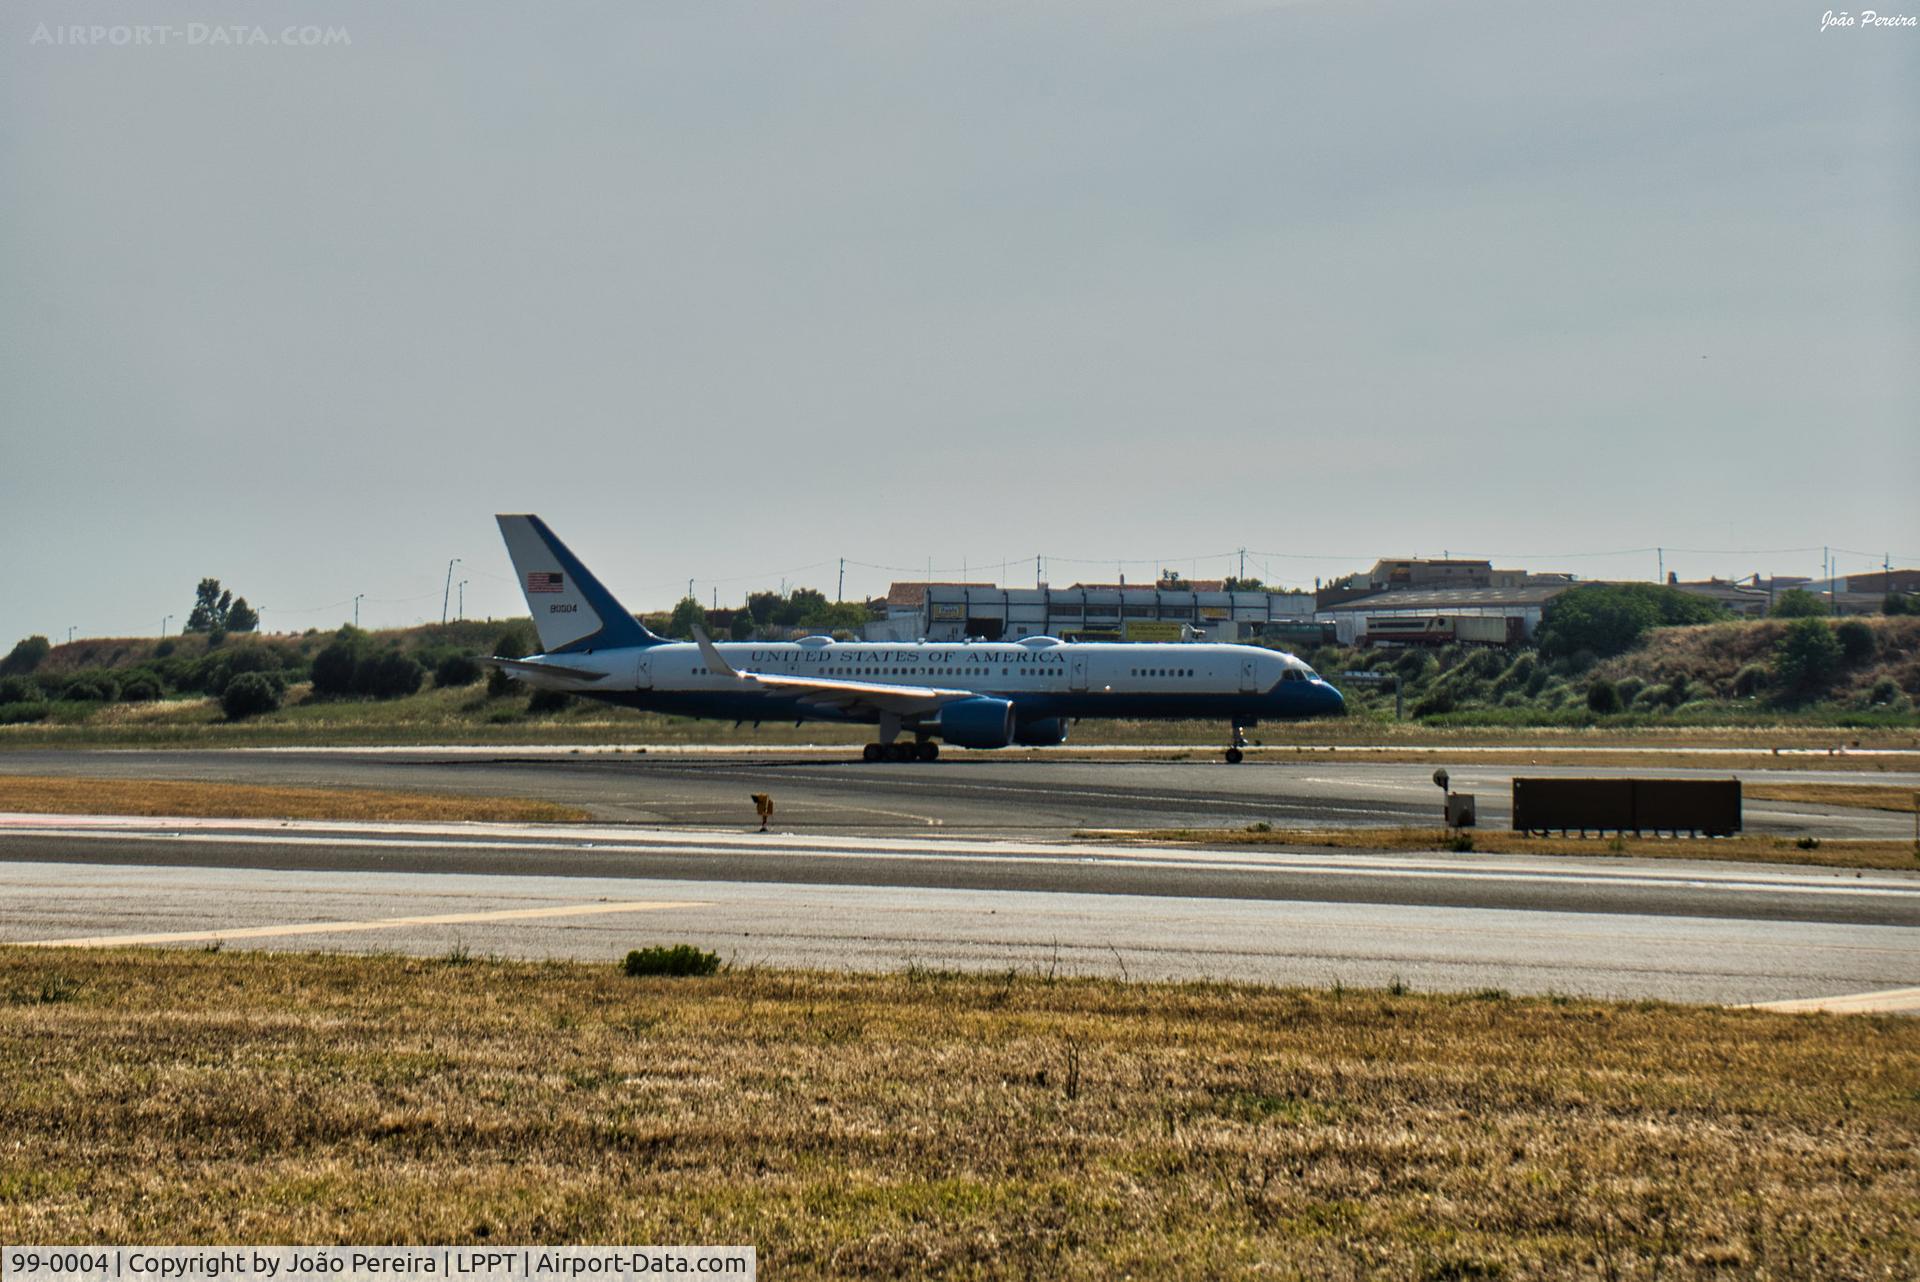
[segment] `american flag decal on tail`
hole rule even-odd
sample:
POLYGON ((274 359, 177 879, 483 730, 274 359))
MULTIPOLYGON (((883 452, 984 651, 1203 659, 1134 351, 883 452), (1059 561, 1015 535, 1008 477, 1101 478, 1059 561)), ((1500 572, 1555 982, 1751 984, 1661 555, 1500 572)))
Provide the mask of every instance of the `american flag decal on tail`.
POLYGON ((530 593, 561 593, 564 589, 563 573, 558 572, 529 572, 526 576, 526 590, 530 593))

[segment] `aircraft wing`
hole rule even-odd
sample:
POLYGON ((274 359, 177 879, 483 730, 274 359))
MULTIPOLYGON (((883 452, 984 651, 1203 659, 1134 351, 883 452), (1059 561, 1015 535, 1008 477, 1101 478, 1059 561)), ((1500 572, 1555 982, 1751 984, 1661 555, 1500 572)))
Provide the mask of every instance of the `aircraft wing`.
POLYGON ((794 698, 811 705, 847 712, 873 712, 906 715, 929 713, 950 702, 977 697, 974 691, 844 680, 833 680, 749 672, 735 669, 719 652, 703 629, 694 628, 694 636, 709 669, 716 674, 728 676, 771 694, 794 698))
POLYGON ((510 672, 555 676, 589 683, 605 677, 608 673, 557 664, 504 658, 495 656, 480 657, 475 661, 502 668, 510 672))

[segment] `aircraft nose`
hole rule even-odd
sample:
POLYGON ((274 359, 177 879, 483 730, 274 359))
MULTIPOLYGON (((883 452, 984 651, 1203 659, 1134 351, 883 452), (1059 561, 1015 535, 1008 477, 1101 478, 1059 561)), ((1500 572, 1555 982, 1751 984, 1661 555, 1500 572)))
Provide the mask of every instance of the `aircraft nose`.
POLYGON ((1323 715, 1344 716, 1347 710, 1344 697, 1335 687, 1329 683, 1322 686, 1323 696, 1323 715))

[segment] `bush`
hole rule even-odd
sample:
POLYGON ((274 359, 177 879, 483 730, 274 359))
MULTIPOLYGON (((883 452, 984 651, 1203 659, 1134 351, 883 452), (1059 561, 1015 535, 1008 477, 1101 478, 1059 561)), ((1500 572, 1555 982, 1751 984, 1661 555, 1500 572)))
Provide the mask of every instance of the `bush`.
POLYGON ((1844 661, 1847 666, 1858 666, 1872 660, 1878 649, 1876 634, 1870 626, 1858 619, 1849 619, 1840 623, 1835 630, 1835 635, 1840 645, 1844 661))
POLYGON ((480 680, 483 674, 481 666, 473 657, 463 654, 454 654, 441 659, 435 670, 435 685, 439 688, 451 688, 468 686, 480 680))
POLYGON ((528 712, 538 714, 554 713, 562 711, 572 706, 573 696, 565 692, 548 689, 535 689, 530 696, 527 707, 528 712))
POLYGON ((228 718, 234 720, 275 710, 281 705, 281 689, 274 678, 263 672, 246 672, 238 675, 228 682, 222 695, 222 708, 228 718))
POLYGON ((150 676, 143 674, 131 677, 121 688, 121 698, 126 701, 133 702, 153 701, 161 698, 163 692, 157 680, 150 676))
POLYGON ((502 632, 494 644, 491 656, 503 658, 524 658, 536 652, 538 645, 537 637, 530 623, 515 623, 502 632))
POLYGON ((1648 684, 1637 676, 1629 676, 1614 684, 1620 705, 1623 709, 1631 708, 1648 684))
POLYGON ((39 667, 51 651, 51 644, 46 636, 34 635, 20 640, 4 659, 0 659, 0 676, 29 674, 39 667))
POLYGON ((515 682, 506 669, 496 666, 488 672, 486 692, 488 698, 502 697, 513 693, 515 682))
POLYGON ((1771 673, 1764 664, 1752 663, 1741 667, 1733 679, 1732 687, 1734 696, 1742 698, 1751 698, 1765 691, 1771 683, 1771 673))
POLYGON ((154 657, 159 658, 165 658, 171 656, 176 650, 176 643, 171 639, 163 639, 155 646, 154 657))
MULTIPOLYGON (((1655 684, 1647 687, 1638 694, 1637 704, 1643 711, 1656 711, 1672 705, 1676 702, 1670 687, 1662 684, 1655 684)), ((1624 698, 1621 706, 1626 707, 1624 698)))
POLYGON ((118 683, 108 674, 96 672, 84 672, 75 675, 67 680, 58 697, 68 701, 113 702, 119 697, 118 683))
POLYGON ((1813 593, 1803 589, 1795 588, 1781 593, 1776 599, 1770 611, 1770 617, 1781 618, 1803 618, 1824 617, 1829 613, 1827 603, 1813 593))
POLYGON ((47 719, 51 712, 51 706, 45 702, 21 702, 17 703, 0 703, 0 725, 32 723, 47 719))
POLYGON ((36 703, 42 701, 44 696, 40 686, 29 677, 22 675, 9 675, 0 678, 0 704, 25 703, 36 703))
POLYGON ((624 961, 624 972, 629 976, 711 976, 719 970, 720 960, 717 954, 701 950, 686 944, 670 946, 655 946, 630 951, 624 961))
POLYGON ((1621 708, 1621 702, 1616 688, 1612 682, 1604 678, 1597 678, 1590 685, 1587 692, 1587 703, 1590 710, 1596 714, 1607 715, 1619 712, 1621 708))
POLYGON ((1626 584, 1585 584, 1561 594, 1547 604, 1536 638, 1541 653, 1549 657, 1570 656, 1584 649, 1606 658, 1633 648, 1650 628, 1710 622, 1728 617, 1726 609, 1711 601, 1661 584, 1630 583, 1626 584))
POLYGON ((341 696, 353 693, 355 688, 355 673, 365 646, 365 633, 353 627, 342 627, 333 640, 314 657, 311 667, 312 686, 316 695, 341 696))
POLYGON ((1895 705, 1903 698, 1903 692, 1897 682, 1888 677, 1883 677, 1874 683, 1867 696, 1867 700, 1870 705, 1895 705))
POLYGON ((411 657, 397 650, 387 650, 374 655, 363 656, 355 666, 353 684, 354 692, 380 698, 402 697, 416 693, 425 677, 424 668, 411 657))
POLYGON ((1839 672, 1842 656, 1841 645, 1824 619, 1810 617, 1797 619, 1789 625, 1777 646, 1774 658, 1774 674, 1780 689, 1794 696, 1806 697, 1824 690, 1839 672))

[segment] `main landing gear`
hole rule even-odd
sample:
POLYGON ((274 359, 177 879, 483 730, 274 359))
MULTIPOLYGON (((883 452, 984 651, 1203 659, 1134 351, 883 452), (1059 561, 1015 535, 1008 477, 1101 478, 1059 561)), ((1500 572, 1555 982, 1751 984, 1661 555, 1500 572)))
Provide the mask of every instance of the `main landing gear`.
POLYGON ((1244 758, 1244 749, 1247 745, 1242 726, 1237 723, 1233 723, 1231 729, 1231 737, 1229 746, 1225 750, 1224 757, 1227 764, 1240 764, 1244 758))
POLYGON ((869 763, 882 761, 897 762, 931 762, 937 759, 939 754, 938 744, 930 740, 921 740, 914 742, 897 740, 891 744, 869 743, 863 747, 862 760, 869 763))

